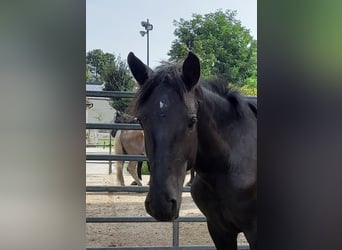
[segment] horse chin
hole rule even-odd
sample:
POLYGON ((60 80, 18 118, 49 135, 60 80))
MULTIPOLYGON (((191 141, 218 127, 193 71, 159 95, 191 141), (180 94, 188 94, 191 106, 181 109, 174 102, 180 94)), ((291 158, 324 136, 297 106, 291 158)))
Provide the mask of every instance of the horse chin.
POLYGON ((152 203, 149 198, 149 196, 147 196, 145 203, 145 208, 148 214, 149 214, 154 218, 159 221, 163 221, 167 222, 168 221, 172 221, 178 218, 179 217, 179 213, 180 205, 179 207, 180 202, 175 200, 173 200, 167 203, 161 204, 160 203, 156 204, 152 203))
POLYGON ((167 217, 164 215, 157 215, 157 214, 154 216, 150 215, 154 218, 159 221, 164 222, 170 222, 175 220, 179 217, 179 213, 177 212, 178 213, 172 216, 167 216, 167 217))
POLYGON ((155 214, 148 212, 153 218, 159 221, 164 222, 169 222, 174 220, 178 218, 179 217, 179 213, 178 212, 174 215, 157 214, 155 214))

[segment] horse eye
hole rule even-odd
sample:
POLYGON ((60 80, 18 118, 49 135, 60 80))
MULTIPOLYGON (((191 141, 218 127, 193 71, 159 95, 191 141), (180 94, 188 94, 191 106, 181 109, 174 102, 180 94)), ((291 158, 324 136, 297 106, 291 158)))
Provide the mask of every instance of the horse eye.
POLYGON ((192 127, 196 124, 197 120, 197 117, 196 116, 192 116, 189 121, 188 127, 190 128, 194 128, 192 127))

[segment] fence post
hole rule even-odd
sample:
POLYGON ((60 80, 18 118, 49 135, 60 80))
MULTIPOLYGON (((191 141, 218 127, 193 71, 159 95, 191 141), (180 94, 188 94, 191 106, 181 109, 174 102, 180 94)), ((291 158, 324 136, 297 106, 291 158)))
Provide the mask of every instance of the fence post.
POLYGON ((172 246, 177 248, 174 249, 178 249, 179 245, 179 223, 178 221, 174 221, 172 222, 173 230, 173 244, 172 246))
MULTIPOLYGON (((109 155, 111 155, 112 151, 112 137, 110 132, 109 134, 110 139, 109 144, 109 155)), ((112 160, 109 160, 109 174, 112 174, 112 160)))

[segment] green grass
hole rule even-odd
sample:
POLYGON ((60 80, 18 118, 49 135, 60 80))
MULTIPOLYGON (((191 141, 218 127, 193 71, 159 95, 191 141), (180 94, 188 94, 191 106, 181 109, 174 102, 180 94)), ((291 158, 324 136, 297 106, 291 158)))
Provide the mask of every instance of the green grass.
MULTIPOLYGON (((109 147, 110 143, 110 140, 104 139, 99 139, 97 145, 98 146, 102 146, 109 147)), ((114 146, 114 141, 112 138, 111 145, 114 146)))
POLYGON ((147 164, 144 160, 142 167, 142 175, 148 175, 151 173, 149 173, 147 164))

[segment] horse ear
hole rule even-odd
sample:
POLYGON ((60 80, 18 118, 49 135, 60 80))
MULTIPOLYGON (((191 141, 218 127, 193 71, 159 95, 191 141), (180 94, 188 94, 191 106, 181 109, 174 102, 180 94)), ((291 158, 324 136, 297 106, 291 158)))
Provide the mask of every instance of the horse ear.
POLYGON ((146 80, 147 80, 149 76, 152 72, 152 70, 147 66, 139 59, 133 54, 135 53, 130 52, 128 55, 127 60, 129 67, 134 77, 137 81, 139 85, 143 85, 146 80))
POLYGON ((183 80, 185 83, 188 90, 189 91, 198 83, 200 76, 200 62, 197 56, 191 52, 189 52, 188 55, 183 64, 182 71, 183 80))

